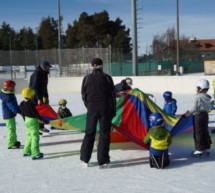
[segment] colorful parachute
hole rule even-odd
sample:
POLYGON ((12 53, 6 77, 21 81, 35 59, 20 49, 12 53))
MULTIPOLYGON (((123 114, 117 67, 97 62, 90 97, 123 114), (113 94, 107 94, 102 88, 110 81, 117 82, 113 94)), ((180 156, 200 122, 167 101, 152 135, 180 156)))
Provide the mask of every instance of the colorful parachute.
POLYGON ((166 113, 159 107, 144 93, 138 89, 135 89, 117 94, 117 115, 113 118, 112 122, 115 129, 130 140, 144 147, 148 147, 142 142, 150 127, 149 118, 151 113, 157 112, 161 113, 164 119, 165 124, 166 128, 170 131, 172 136, 173 136, 182 131, 191 127, 192 127, 192 117, 187 118, 185 117, 179 117, 171 115, 166 113))
MULTIPOLYGON (((117 107, 116 116, 113 118, 112 123, 113 128, 117 130, 121 134, 131 141, 135 142, 145 148, 147 147, 143 142, 143 140, 148 131, 150 127, 149 120, 149 115, 152 113, 157 112, 161 113, 164 119, 165 125, 170 132, 172 136, 173 136, 182 131, 191 127, 192 127, 192 117, 187 118, 185 117, 179 117, 171 115, 166 113, 161 109, 144 93, 138 89, 132 89, 134 90, 129 90, 125 92, 118 93, 116 98, 117 102, 117 107)), ((57 128, 69 129, 74 130, 80 130, 84 131, 86 124, 86 114, 82 114, 76 116, 70 117, 60 120, 55 120, 50 122, 50 126, 51 125, 57 128)), ((96 127, 99 128, 99 126, 96 127)))
POLYGON ((50 121, 50 120, 54 120, 58 119, 57 114, 52 108, 49 104, 40 104, 42 105, 37 105, 36 108, 39 113, 40 116, 44 119, 50 121))

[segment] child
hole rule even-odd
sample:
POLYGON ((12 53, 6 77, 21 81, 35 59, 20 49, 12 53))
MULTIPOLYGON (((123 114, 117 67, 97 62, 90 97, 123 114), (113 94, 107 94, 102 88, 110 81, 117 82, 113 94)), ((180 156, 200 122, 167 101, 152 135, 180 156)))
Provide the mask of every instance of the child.
POLYGON ((67 101, 64 99, 60 99, 58 103, 59 104, 59 108, 57 112, 58 118, 62 119, 68 117, 72 116, 72 114, 68 108, 66 107, 67 101))
POLYGON ((208 155, 210 154, 209 150, 212 142, 208 131, 208 123, 209 119, 208 115, 208 111, 210 108, 210 102, 211 98, 207 93, 208 90, 210 86, 209 85, 209 81, 205 79, 202 79, 198 81, 197 82, 196 86, 197 90, 197 94, 194 99, 194 101, 193 108, 186 112, 185 116, 188 116, 193 115, 193 121, 194 133, 195 151, 191 154, 195 157, 201 157, 203 154, 208 155))
POLYGON ((148 134, 145 136, 144 141, 145 144, 149 144, 150 145, 149 149, 150 153, 150 157, 149 159, 151 168, 155 167, 156 168, 163 168, 169 165, 169 161, 168 148, 172 141, 170 133, 166 128, 162 125, 164 120, 163 119, 162 115, 159 113, 154 113, 150 115, 149 119, 151 128, 149 130, 148 134))
POLYGON ((115 85, 115 91, 116 93, 132 89, 133 81, 131 78, 127 77, 124 79, 119 83, 115 85))
POLYGON ((24 119, 26 128, 27 136, 24 148, 23 154, 24 158, 26 156, 31 156, 33 161, 34 160, 43 158, 43 153, 40 153, 39 144, 39 121, 43 123, 45 123, 45 121, 43 121, 39 115, 39 114, 35 107, 33 100, 35 93, 33 89, 29 88, 26 88, 22 90, 22 95, 24 98, 24 99, 20 104, 21 113, 24 119))
POLYGON ((175 114, 177 110, 177 101, 173 98, 172 97, 172 92, 168 91, 167 91, 163 93, 163 97, 165 100, 164 106, 163 109, 165 112, 170 114, 175 115, 175 114))
POLYGON ((13 149, 20 148, 21 143, 18 140, 17 142, 16 125, 15 118, 18 112, 19 114, 20 110, 18 106, 16 97, 14 93, 16 83, 12 80, 8 80, 4 82, 4 90, 3 88, 0 92, 0 98, 2 101, 3 119, 5 120, 7 129, 8 129, 7 146, 8 149, 13 149))

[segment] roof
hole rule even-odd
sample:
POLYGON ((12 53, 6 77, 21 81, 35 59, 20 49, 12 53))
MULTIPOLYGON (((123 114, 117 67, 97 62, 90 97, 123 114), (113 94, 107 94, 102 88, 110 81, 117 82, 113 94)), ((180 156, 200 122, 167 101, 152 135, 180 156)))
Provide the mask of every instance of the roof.
POLYGON ((194 40, 190 42, 190 43, 194 44, 195 48, 196 49, 202 51, 215 51, 215 39, 207 39, 203 40, 194 40))

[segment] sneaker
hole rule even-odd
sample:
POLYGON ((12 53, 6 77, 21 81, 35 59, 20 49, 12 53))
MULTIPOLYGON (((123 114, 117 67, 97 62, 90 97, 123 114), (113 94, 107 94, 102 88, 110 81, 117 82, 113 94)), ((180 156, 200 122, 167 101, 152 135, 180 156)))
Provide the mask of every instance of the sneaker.
POLYGON ((27 153, 22 155, 24 156, 22 157, 26 157, 31 156, 31 153, 27 153))
POLYGON ((89 167, 89 164, 83 161, 81 161, 82 166, 87 167, 89 167))
POLYGON ((99 166, 100 169, 104 168, 108 168, 109 164, 110 163, 105 163, 99 166))
POLYGON ((7 148, 10 149, 19 149, 21 145, 21 142, 17 141, 13 146, 7 148))
POLYGON ((44 133, 49 133, 49 130, 45 128, 40 128, 40 131, 44 133))
POLYGON ((193 152, 192 155, 194 157, 201 157, 203 153, 203 151, 202 151, 197 150, 193 152))
POLYGON ((38 155, 32 158, 32 160, 42 159, 44 157, 43 153, 39 153, 38 155))

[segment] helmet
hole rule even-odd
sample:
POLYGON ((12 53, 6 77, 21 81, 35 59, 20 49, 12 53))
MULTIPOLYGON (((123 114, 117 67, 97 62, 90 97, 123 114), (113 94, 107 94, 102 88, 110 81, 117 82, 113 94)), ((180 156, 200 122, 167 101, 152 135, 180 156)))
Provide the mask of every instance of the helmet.
POLYGON ((166 99, 171 99, 172 97, 172 92, 168 91, 167 91, 163 93, 163 98, 166 99))
POLYGON ((155 113, 151 114, 149 118, 150 124, 151 127, 156 126, 162 124, 164 120, 161 114, 159 113, 155 113))
POLYGON ((134 84, 133 83, 133 80, 131 78, 127 77, 126 76, 126 80, 125 78, 127 84, 130 85, 134 84))
POLYGON ((67 101, 64 99, 60 99, 58 102, 59 105, 67 104, 67 101))
POLYGON ((91 61, 91 65, 94 66, 95 63, 96 65, 97 66, 102 66, 103 65, 103 61, 99 58, 95 58, 91 61))
POLYGON ((202 90, 211 88, 210 87, 210 85, 208 80, 206 79, 201 79, 197 81, 196 85, 197 89, 202 90))
POLYGON ((12 80, 8 80, 4 82, 4 88, 8 89, 9 88, 15 88, 16 83, 12 80))
POLYGON ((34 97, 35 93, 35 91, 31 88, 26 88, 22 90, 22 95, 24 98, 31 99, 34 97))

